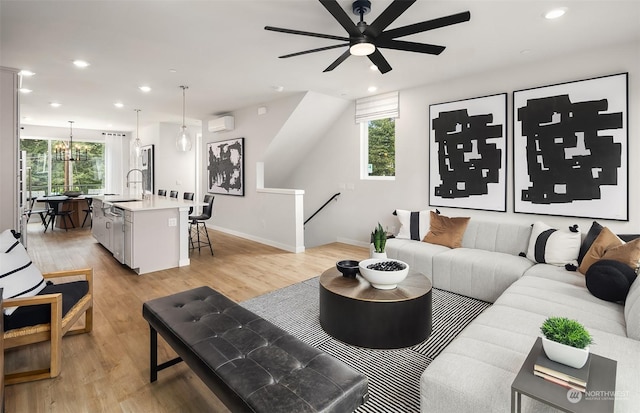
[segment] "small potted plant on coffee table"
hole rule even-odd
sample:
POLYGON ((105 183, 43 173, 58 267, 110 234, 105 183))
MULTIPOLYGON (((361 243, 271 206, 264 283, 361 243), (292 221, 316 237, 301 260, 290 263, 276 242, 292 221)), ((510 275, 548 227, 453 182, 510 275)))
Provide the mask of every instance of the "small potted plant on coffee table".
POLYGON ((543 348, 548 358, 559 363, 578 369, 583 367, 588 358, 589 352, 589 345, 594 342, 589 332, 577 321, 562 317, 548 317, 541 326, 543 348))
POLYGON ((371 258, 380 258, 385 259, 387 258, 385 250, 386 241, 387 237, 386 232, 383 228, 379 222, 377 226, 371 234, 371 242, 373 249, 371 252, 371 258))

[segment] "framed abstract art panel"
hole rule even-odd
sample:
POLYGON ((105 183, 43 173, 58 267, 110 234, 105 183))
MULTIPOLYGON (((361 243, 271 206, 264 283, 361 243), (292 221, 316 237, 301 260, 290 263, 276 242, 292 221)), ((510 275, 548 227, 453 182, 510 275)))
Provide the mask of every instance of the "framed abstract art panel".
POLYGON ((221 141, 207 143, 207 167, 208 193, 240 196, 244 196, 244 138, 238 138, 221 141))
POLYGON ((517 91, 513 93, 514 107, 514 161, 514 212, 619 220, 628 221, 628 73, 613 75, 517 91))
POLYGON ((429 112, 429 205, 497 211, 506 212, 506 198, 507 106, 507 93, 430 105, 429 112))

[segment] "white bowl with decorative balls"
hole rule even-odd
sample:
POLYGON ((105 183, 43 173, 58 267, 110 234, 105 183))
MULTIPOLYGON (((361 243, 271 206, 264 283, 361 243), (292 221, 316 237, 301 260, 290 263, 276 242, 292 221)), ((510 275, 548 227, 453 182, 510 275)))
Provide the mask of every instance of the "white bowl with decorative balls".
POLYGON ((408 274, 409 270, 409 266, 407 263, 393 259, 385 259, 373 258, 360 261, 359 266, 360 273, 374 288, 386 290, 396 288, 398 284, 404 280, 408 274))

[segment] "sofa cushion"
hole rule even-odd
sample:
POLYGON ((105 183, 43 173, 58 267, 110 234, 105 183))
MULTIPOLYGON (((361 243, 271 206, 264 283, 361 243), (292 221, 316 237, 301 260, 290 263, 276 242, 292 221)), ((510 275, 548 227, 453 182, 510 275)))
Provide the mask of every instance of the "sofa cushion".
POLYGON ((426 235, 423 240, 428 243, 436 244, 446 246, 452 248, 459 248, 462 244, 462 240, 465 230, 470 219, 469 217, 448 217, 432 211, 430 211, 430 224, 429 231, 426 235))
POLYGON ((640 340, 640 281, 636 280, 631 285, 629 292, 627 295, 624 308, 624 315, 626 323, 627 332, 627 336, 636 340, 640 340))
POLYGON ((385 250, 387 254, 388 258, 398 259, 408 264, 410 268, 425 275, 432 281, 433 265, 433 257, 438 254, 450 250, 450 248, 440 245, 403 239, 392 238, 387 240, 385 250))
POLYGON ((613 260, 600 260, 590 266, 585 277, 588 290, 595 296, 603 300, 615 302, 620 302, 625 300, 631 285, 636 278, 636 274, 631 267, 621 262, 613 260))
POLYGON ((434 287, 493 303, 513 282, 520 278, 533 264, 526 258, 514 255, 477 249, 457 248, 440 253, 433 257, 433 269, 432 282, 434 287))
POLYGON ((521 252, 526 251, 531 233, 531 225, 503 222, 493 222, 473 219, 469 221, 462 240, 462 247, 498 252, 514 255, 519 255, 521 252))
POLYGON ((396 238, 401 239, 405 239, 421 241, 427 233, 429 228, 429 211, 415 211, 401 210, 397 209, 394 213, 397 217, 400 223, 400 228, 396 238))
POLYGON ((564 266, 567 264, 577 265, 577 260, 581 242, 581 236, 576 226, 571 227, 567 231, 555 229, 540 221, 536 221, 533 226, 526 256, 533 262, 564 266))
MULTIPOLYGON (((46 283, 40 271, 33 263, 30 257, 23 246, 13 235, 10 230, 5 230, 0 237, 0 245, 6 247, 0 251, 0 288, 3 288, 3 299, 34 296, 44 288, 46 283)), ((8 307, 3 309, 6 315, 10 315, 19 307, 8 307)))
POLYGON ((580 273, 587 275, 586 274, 590 266, 597 261, 601 259, 605 252, 610 248, 622 245, 624 242, 608 228, 604 227, 586 252, 578 269, 580 273))

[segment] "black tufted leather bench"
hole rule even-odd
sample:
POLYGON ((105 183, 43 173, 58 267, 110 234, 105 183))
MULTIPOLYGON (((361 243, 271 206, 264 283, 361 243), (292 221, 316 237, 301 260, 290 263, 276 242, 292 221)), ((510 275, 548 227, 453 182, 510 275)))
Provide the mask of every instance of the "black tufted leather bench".
POLYGON ((321 351, 310 346, 239 305, 209 287, 200 287, 195 289, 152 300, 143 304, 143 315, 150 325, 150 382, 157 381, 157 372, 183 360, 233 412, 297 413, 306 412, 351 412, 366 401, 368 396, 367 378, 340 361, 321 351), (157 360, 157 334, 158 332, 180 357, 158 365, 157 360))

